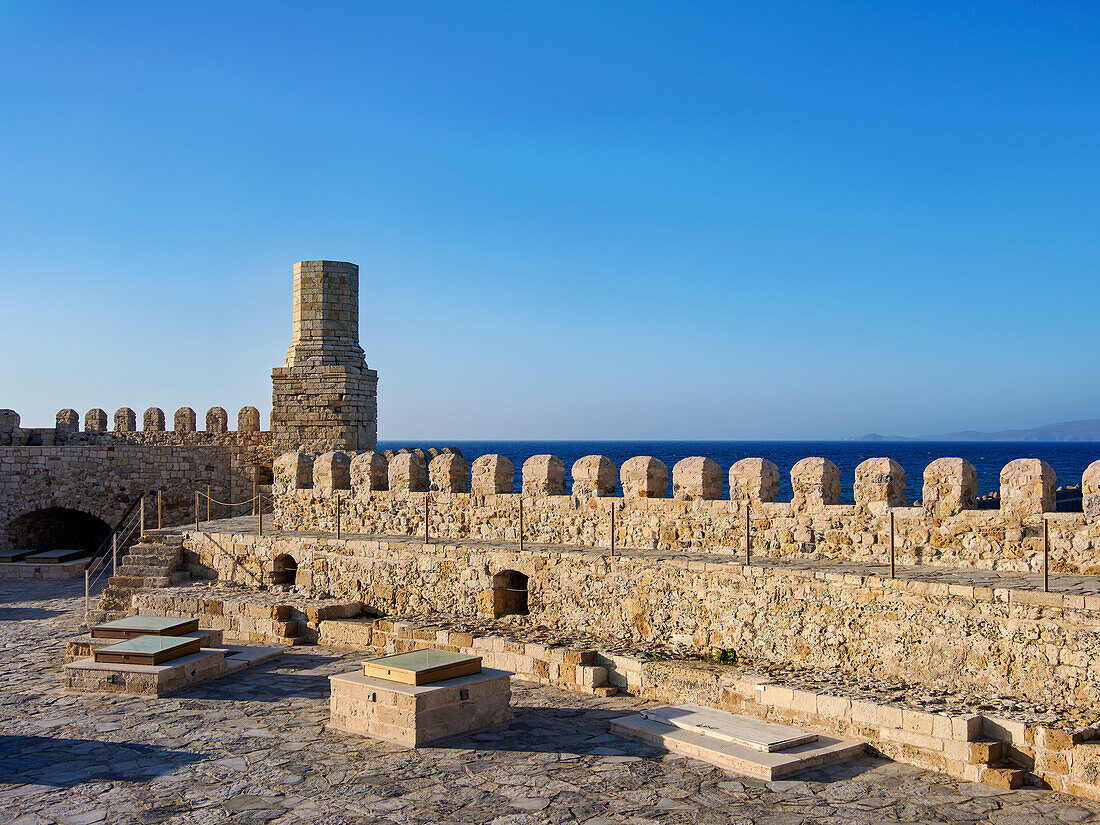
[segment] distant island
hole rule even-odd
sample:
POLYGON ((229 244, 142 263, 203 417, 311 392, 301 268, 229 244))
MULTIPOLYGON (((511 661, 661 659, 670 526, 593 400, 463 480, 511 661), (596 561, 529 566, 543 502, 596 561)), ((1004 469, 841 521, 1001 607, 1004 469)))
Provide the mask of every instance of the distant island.
POLYGON ((1056 423, 1025 429, 1019 429, 985 432, 970 430, 944 434, 912 437, 879 434, 873 433, 845 439, 851 441, 931 441, 990 442, 1100 442, 1100 419, 1091 419, 1056 423))

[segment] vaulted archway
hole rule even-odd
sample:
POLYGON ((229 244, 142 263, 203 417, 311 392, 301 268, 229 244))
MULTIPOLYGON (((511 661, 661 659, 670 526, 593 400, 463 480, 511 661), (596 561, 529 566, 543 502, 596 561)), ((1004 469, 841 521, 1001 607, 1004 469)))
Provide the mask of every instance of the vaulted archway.
POLYGON ((111 534, 111 527, 96 516, 79 510, 59 507, 50 507, 24 514, 12 520, 8 526, 7 535, 14 549, 42 551, 60 549, 86 550, 89 554, 99 549, 111 534))

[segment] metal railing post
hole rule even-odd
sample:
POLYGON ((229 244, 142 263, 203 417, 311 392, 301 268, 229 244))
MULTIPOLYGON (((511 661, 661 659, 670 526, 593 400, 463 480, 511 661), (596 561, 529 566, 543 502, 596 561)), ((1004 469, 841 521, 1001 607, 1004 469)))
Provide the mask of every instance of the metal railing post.
POLYGON ((895 514, 891 509, 890 514, 890 520, 889 549, 890 555, 889 559, 890 567, 890 579, 895 578, 895 514))
POLYGON ((140 499, 140 531, 139 536, 143 538, 145 533, 145 494, 143 493, 140 499))
POLYGON ((424 510, 424 539, 425 543, 429 543, 430 539, 429 524, 429 507, 430 491, 425 491, 424 510))
POLYGON ((524 548, 524 508, 522 490, 519 497, 519 550, 522 552, 524 548))
POLYGON ((258 527, 258 535, 261 536, 263 535, 263 524, 262 501, 262 496, 259 496, 257 502, 258 520, 259 518, 258 527))
POLYGON ((1049 591, 1049 523, 1044 514, 1043 519, 1044 532, 1043 539, 1043 583, 1044 591, 1049 591))
POLYGON ((745 511, 745 541, 746 567, 751 563, 751 531, 750 504, 746 500, 745 511))
POLYGON ((206 489, 207 507, 207 520, 208 522, 212 520, 211 509, 211 485, 208 484, 206 489))
POLYGON ((610 527, 611 531, 610 542, 610 555, 614 557, 615 551, 615 503, 613 499, 611 502, 611 510, 610 527))
POLYGON ((117 575, 117 548, 118 550, 117 541, 117 531, 112 534, 112 575, 117 575))
POLYGON ((341 499, 338 494, 336 497, 336 538, 341 539, 341 499))
POLYGON ((85 625, 89 624, 90 610, 90 593, 89 572, 86 566, 84 571, 85 587, 85 594, 84 598, 85 606, 85 625))
POLYGON ((162 490, 158 488, 157 493, 157 517, 158 529, 162 529, 162 490))
POLYGON ((200 493, 197 489, 195 492, 194 511, 195 509, 195 529, 197 533, 199 530, 199 509, 200 493))

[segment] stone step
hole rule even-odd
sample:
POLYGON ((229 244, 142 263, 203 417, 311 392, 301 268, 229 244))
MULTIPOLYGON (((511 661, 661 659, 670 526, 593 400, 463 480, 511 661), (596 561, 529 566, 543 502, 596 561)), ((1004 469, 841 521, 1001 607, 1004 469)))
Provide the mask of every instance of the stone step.
MULTIPOLYGON (((742 746, 726 740, 663 724, 646 718, 640 713, 610 721, 612 729, 621 735, 645 740, 661 746, 672 752, 694 758, 735 773, 770 781, 837 762, 854 758, 865 752, 865 744, 857 741, 840 739, 819 733, 817 740, 774 752, 768 752, 742 746)), ((758 724, 758 720, 726 713, 733 726, 739 718, 758 724)))
POLYGON ((136 553, 130 552, 120 557, 120 563, 145 564, 178 564, 180 560, 180 553, 176 552, 151 553, 145 552, 136 553))
POLYGON ((1027 777, 1026 771, 1009 766, 983 768, 980 774, 980 781, 984 784, 1008 790, 1013 790, 1023 786, 1027 777))
POLYGON ((108 584, 109 588, 117 588, 121 587, 138 588, 144 586, 144 577, 136 576, 120 575, 122 576, 112 576, 108 578, 108 584))
POLYGON ((178 569, 175 565, 157 565, 153 566, 125 565, 120 564, 115 573, 120 576, 134 577, 163 576, 169 576, 178 569))

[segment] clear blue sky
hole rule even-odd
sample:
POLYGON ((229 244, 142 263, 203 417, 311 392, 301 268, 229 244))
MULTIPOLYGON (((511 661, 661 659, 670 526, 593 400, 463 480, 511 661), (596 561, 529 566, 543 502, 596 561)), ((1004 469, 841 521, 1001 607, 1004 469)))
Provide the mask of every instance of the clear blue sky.
POLYGON ((1092 2, 426 3, 0 2, 0 405, 19 410, 27 426, 49 426, 58 408, 177 408, 270 407, 270 374, 290 343, 290 267, 299 259, 347 259, 361 266, 362 343, 380 381, 381 438, 833 438, 873 431, 908 434, 1024 426, 1100 415, 1100 349, 1096 341, 1100 264, 1100 4, 1092 2))

